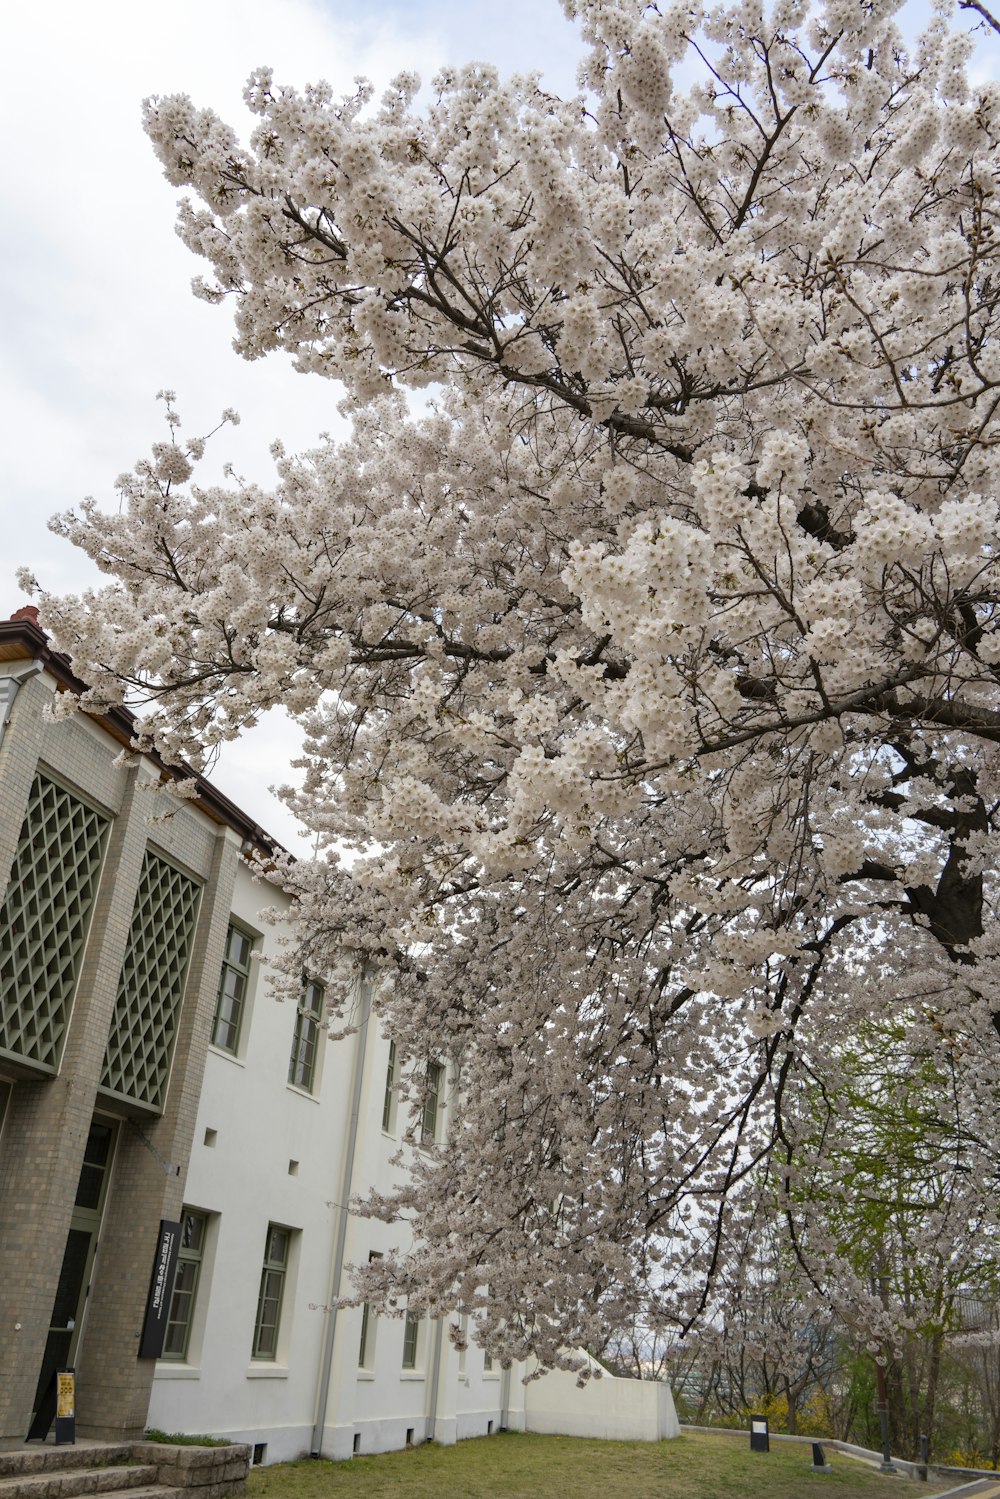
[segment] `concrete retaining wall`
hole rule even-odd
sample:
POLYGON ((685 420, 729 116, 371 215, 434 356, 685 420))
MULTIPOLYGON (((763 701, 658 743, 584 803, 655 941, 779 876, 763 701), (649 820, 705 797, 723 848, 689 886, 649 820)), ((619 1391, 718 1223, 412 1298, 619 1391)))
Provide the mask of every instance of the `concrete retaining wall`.
POLYGON ((159 1484, 179 1490, 190 1491, 191 1499, 223 1499, 244 1493, 253 1449, 249 1445, 236 1444, 219 1447, 200 1447, 151 1442, 137 1442, 131 1447, 135 1460, 149 1466, 157 1465, 159 1484))
POLYGON ((617 1440, 656 1441, 680 1436, 680 1430, 670 1389, 666 1383, 619 1378, 601 1370, 597 1364, 590 1360, 593 1376, 580 1389, 576 1374, 555 1370, 526 1385, 524 1400, 526 1430, 539 1433, 617 1440))

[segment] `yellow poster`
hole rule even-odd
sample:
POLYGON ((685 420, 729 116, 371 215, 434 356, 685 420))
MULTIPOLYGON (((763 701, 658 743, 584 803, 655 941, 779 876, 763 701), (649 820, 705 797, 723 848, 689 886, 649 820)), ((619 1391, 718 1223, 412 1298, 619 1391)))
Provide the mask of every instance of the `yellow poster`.
POLYGON ((75 1414, 75 1376, 73 1372, 67 1371, 57 1373, 57 1417, 61 1419, 73 1418, 75 1414))

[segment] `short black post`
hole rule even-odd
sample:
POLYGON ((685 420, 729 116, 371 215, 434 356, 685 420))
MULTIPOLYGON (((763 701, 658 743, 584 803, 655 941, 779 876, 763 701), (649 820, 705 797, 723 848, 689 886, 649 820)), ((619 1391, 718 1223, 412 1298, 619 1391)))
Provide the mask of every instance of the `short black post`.
POLYGON ((822 1446, 819 1442, 813 1442, 812 1447, 813 1459, 812 1470, 819 1472, 832 1472, 832 1466, 826 1462, 825 1455, 822 1446))
POLYGON ((765 1452, 769 1451, 769 1437, 768 1418, 761 1416, 750 1416, 750 1445, 751 1451, 765 1452))
POLYGON ((898 1471, 892 1462, 891 1455, 887 1382, 884 1364, 876 1358, 877 1408, 879 1419, 882 1450, 882 1460, 879 1471, 886 1473, 894 1473, 898 1471))
POLYGON ((927 1434, 921 1434, 919 1438, 919 1463, 918 1474, 920 1479, 926 1482, 928 1479, 928 1470, 929 1440, 927 1434))

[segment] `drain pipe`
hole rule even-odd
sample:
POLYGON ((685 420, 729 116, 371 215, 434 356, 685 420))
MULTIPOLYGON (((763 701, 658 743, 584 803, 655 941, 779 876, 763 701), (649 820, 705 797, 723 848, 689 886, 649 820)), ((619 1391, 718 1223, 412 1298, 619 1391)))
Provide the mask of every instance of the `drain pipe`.
POLYGON ((0 676, 0 745, 2 745, 4 734, 12 715, 13 705, 20 687, 25 681, 43 670, 42 662, 33 661, 18 671, 0 676))
POLYGON ((428 1399, 428 1412, 425 1429, 425 1438, 428 1442, 435 1441, 438 1406, 444 1326, 444 1319, 440 1317, 434 1321, 434 1331, 431 1378, 428 1399))
POLYGON ((316 1416, 311 1445, 311 1457, 320 1458, 331 1380, 338 1309, 337 1302, 340 1297, 359 1122, 360 1106, 372 1005, 372 982, 366 965, 362 972, 360 981, 361 1010, 351 1087, 351 1111, 338 1208, 339 1215, 335 1240, 326 1325, 318 1382, 316 1416))
MULTIPOLYGON (((443 1351, 444 1318, 439 1316, 434 1322, 434 1331, 431 1375, 425 1429, 427 1441, 435 1441, 443 1351)), ((461 1084, 461 1062, 454 1065, 450 1099, 458 1100, 461 1084)), ((446 1116, 445 1137, 451 1133, 451 1111, 446 1116)))

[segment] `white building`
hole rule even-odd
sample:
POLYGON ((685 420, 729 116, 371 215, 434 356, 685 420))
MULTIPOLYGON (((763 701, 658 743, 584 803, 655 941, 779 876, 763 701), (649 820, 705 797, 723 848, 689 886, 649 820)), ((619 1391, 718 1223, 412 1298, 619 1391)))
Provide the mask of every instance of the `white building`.
MULTIPOLYGON (((484 1353, 473 1344, 461 1355, 451 1345, 442 1323, 370 1316, 363 1308, 330 1310, 350 1288, 347 1267, 384 1251, 398 1238, 398 1229, 352 1215, 344 1206, 360 1189, 391 1187, 403 1124, 390 1082, 390 1043, 367 1016, 371 997, 359 991, 360 1029, 349 1039, 329 1044, 321 1029, 322 993, 311 984, 297 1013, 271 996, 264 973, 248 952, 267 954, 275 933, 256 918, 265 895, 243 863, 236 871, 228 947, 213 1041, 209 1046, 184 1194, 185 1250, 175 1314, 153 1382, 149 1424, 169 1431, 209 1430, 266 1447, 268 1460, 317 1451, 340 1458, 433 1438, 445 1442, 524 1422, 524 1388, 518 1377, 484 1365, 484 1353)), ((443 1069, 439 1094, 422 1123, 440 1137, 453 1106, 443 1069)))
MULTIPOLYGON (((394 1051, 370 1015, 371 993, 358 981, 356 1035, 330 1044, 322 1028, 323 990, 309 982, 297 1008, 272 997, 260 961, 277 939, 256 913, 282 898, 254 881, 242 851, 270 847, 266 833, 204 781, 196 801, 165 804, 150 788, 171 773, 152 758, 116 765, 111 758, 129 736, 128 718, 47 720, 43 710, 55 692, 81 688, 27 610, 0 628, 0 1445, 22 1441, 58 1366, 77 1368, 78 1429, 85 1435, 120 1437, 151 1427, 229 1437, 253 1444, 259 1461, 382 1451, 432 1438, 445 1443, 507 1427, 656 1439, 679 1431, 667 1386, 604 1378, 581 1391, 566 1374, 524 1384, 521 1371, 492 1367, 472 1338, 460 1353, 440 1320, 379 1317, 335 1304, 349 1288, 348 1268, 390 1248, 399 1230, 350 1213, 351 1198, 391 1185, 404 1126, 391 1083, 394 1051)), ((443 1066, 420 1129, 441 1139, 457 1102, 443 1066)))

